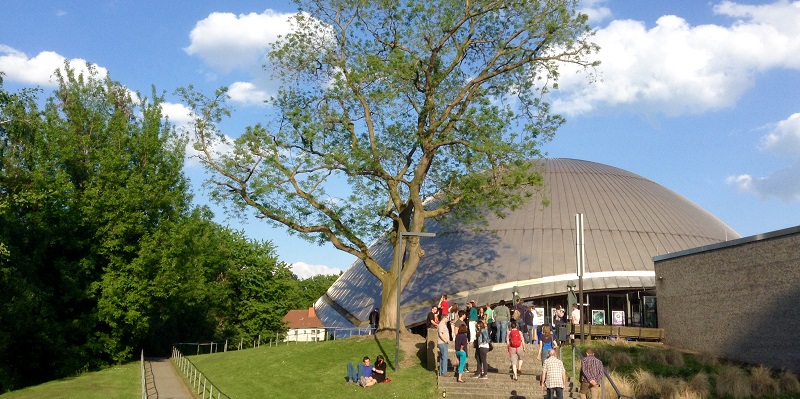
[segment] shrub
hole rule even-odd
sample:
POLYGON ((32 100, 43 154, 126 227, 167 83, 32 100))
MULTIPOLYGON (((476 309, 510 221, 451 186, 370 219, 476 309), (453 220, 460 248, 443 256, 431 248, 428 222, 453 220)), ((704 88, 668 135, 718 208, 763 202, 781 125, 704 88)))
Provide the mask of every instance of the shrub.
POLYGON ((759 366, 750 369, 750 383, 753 395, 762 396, 771 395, 779 393, 779 383, 772 378, 770 369, 764 366, 759 366))
POLYGON ((749 379, 747 373, 738 367, 731 365, 724 365, 720 367, 716 377, 715 393, 720 397, 730 396, 736 399, 746 398, 752 396, 752 391, 749 379))
POLYGON ((800 381, 798 381, 798 377, 794 374, 788 371, 783 371, 778 378, 778 384, 781 392, 786 393, 800 393, 800 381))

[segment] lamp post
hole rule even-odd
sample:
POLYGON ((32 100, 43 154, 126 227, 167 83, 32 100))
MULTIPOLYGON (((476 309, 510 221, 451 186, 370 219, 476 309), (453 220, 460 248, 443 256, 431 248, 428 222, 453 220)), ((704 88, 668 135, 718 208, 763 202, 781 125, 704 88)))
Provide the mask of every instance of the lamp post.
POLYGON ((585 268, 584 232, 584 218, 582 213, 575 214, 576 226, 576 249, 577 269, 576 273, 578 277, 579 301, 580 323, 580 344, 583 345, 584 341, 584 311, 583 276, 585 268))
POLYGON ((397 284, 396 288, 397 292, 396 307, 396 338, 395 361, 395 370, 399 371, 399 357, 400 321, 400 308, 401 284, 402 268, 404 263, 405 257, 404 238, 409 236, 426 237, 434 237, 436 233, 414 232, 399 232, 399 234, 395 246, 395 253, 399 255, 394 257, 399 264, 397 266, 397 284))

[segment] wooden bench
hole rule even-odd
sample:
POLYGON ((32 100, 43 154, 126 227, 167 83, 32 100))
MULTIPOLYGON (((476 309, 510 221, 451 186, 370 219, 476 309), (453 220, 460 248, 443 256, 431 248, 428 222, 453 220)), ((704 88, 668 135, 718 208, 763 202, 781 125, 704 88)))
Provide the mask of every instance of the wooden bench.
MULTIPOLYGON (((602 325, 584 324, 583 328, 583 332, 590 340, 594 338, 611 338, 609 337, 628 339, 633 339, 645 341, 663 341, 665 337, 665 332, 663 328, 649 328, 643 327, 621 326, 602 325)), ((576 326, 576 335, 580 335, 580 326, 576 326)))

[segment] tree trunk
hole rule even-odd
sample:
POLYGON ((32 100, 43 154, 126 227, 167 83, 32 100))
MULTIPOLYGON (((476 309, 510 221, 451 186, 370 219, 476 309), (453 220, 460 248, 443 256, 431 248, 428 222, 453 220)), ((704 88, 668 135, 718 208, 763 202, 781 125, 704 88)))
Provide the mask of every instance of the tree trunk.
MULTIPOLYGON (((383 330, 395 330, 397 319, 397 284, 396 277, 383 282, 382 298, 380 312, 380 317, 378 329, 383 330)), ((400 328, 401 334, 405 329, 404 323, 401 317, 400 322, 400 328)))

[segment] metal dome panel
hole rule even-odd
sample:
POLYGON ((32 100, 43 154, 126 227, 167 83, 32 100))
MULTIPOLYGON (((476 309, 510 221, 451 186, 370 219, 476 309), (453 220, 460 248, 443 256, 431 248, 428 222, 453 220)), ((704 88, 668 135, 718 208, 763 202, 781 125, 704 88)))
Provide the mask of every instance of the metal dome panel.
MULTIPOLYGON (((423 320, 429 306, 445 292, 458 302, 475 299, 479 304, 496 303, 501 299, 510 299, 515 286, 524 299, 566 294, 566 282, 576 279, 576 244, 574 218, 575 213, 584 213, 586 268, 583 288, 590 292, 655 287, 653 256, 739 238, 738 234, 712 215, 681 196, 654 182, 619 168, 592 162, 568 159, 541 159, 545 184, 543 191, 551 205, 545 206, 536 198, 501 218, 488 214, 485 224, 465 226, 444 225, 429 219, 425 229, 438 235, 421 241, 426 254, 402 295, 401 304, 404 321, 409 325, 423 320)), ((344 326, 348 322, 360 325, 365 323, 372 308, 380 304, 380 284, 358 260, 339 278, 317 304, 317 313, 327 326, 344 326)), ((388 269, 392 260, 392 246, 381 240, 372 249, 380 264, 388 269)))

